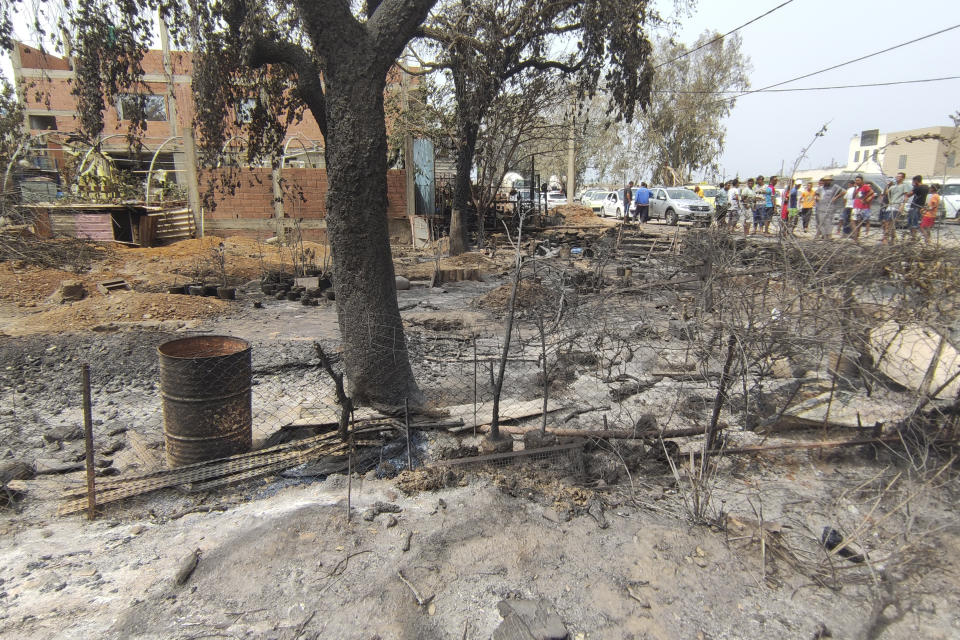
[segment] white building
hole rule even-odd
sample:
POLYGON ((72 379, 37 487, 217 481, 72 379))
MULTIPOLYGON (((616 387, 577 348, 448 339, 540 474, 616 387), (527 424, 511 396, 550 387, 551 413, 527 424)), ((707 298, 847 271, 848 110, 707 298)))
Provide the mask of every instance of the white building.
POLYGON ((851 138, 845 171, 857 173, 881 173, 890 177, 901 171, 911 177, 918 174, 924 176, 927 182, 932 182, 939 177, 941 181, 950 176, 960 176, 960 167, 957 162, 957 151, 960 146, 960 137, 956 128, 947 126, 935 126, 910 130, 882 133, 878 130, 865 130, 851 138))

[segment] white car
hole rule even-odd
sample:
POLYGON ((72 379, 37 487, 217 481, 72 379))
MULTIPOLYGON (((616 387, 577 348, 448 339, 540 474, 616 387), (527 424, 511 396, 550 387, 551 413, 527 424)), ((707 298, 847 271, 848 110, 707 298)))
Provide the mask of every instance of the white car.
POLYGON ((608 190, 588 190, 581 199, 582 204, 590 208, 595 212, 602 212, 605 199, 612 192, 608 190))
POLYGON ((603 201, 602 211, 601 216, 606 217, 623 218, 625 210, 629 216, 632 202, 625 202, 626 198, 625 189, 618 190, 609 192, 603 201))
POLYGON ((948 178, 940 188, 942 217, 951 220, 957 220, 960 209, 960 179, 952 178, 948 178))
POLYGON ((546 207, 548 210, 563 205, 567 205, 567 199, 565 193, 561 191, 551 191, 546 194, 546 207))

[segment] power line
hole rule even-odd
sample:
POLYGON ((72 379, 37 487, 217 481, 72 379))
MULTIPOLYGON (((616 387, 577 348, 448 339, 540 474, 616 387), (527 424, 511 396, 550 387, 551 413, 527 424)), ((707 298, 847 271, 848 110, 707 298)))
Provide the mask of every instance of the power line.
POLYGON ((694 53, 699 50, 723 39, 728 36, 761 19, 794 1, 795 0, 788 0, 743 24, 711 40, 666 62, 660 63, 653 68, 658 69, 694 53))
POLYGON ((768 91, 773 88, 799 80, 807 78, 871 58, 884 53, 945 33, 955 29, 960 28, 960 24, 957 24, 934 32, 887 48, 850 60, 799 76, 763 87, 759 89, 751 90, 743 92, 725 100, 734 100, 741 97, 755 93, 768 91))
MULTIPOLYGON (((754 91, 750 93, 781 93, 828 90, 858 88, 890 86, 946 81, 960 79, 960 76, 949 76, 945 77, 872 83, 808 87, 777 89, 763 89, 754 91)), ((718 95, 726 93, 737 93, 733 91, 686 91, 655 90, 651 93, 672 94, 687 94, 718 95)))

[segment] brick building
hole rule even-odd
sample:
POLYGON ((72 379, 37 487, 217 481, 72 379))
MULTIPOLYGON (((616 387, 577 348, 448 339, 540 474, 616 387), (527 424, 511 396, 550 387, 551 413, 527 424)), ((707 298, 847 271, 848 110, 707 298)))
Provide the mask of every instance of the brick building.
MULTIPOLYGON (((306 239, 321 240, 325 234, 325 203, 327 188, 323 135, 308 109, 301 120, 289 124, 281 169, 253 166, 237 175, 235 194, 217 193, 217 207, 196 218, 202 234, 268 236, 296 224, 306 239)), ((167 61, 160 50, 150 50, 143 61, 147 123, 142 142, 146 150, 139 160, 131 158, 125 136, 130 122, 124 118, 125 97, 106 107, 101 148, 116 166, 142 176, 146 183, 149 162, 153 160, 153 178, 160 176, 184 186, 190 183, 193 106, 191 91, 192 61, 189 52, 171 51, 167 61)), ((26 44, 16 43, 11 56, 15 80, 25 88, 26 126, 40 142, 34 162, 42 169, 60 170, 64 167, 66 134, 78 130, 76 103, 71 91, 74 73, 69 59, 46 54, 26 44)), ((411 232, 410 211, 407 204, 412 188, 403 169, 388 172, 388 215, 392 237, 408 242, 411 232)), ((416 77, 402 74, 397 67, 388 80, 387 91, 399 91, 402 83, 416 83, 416 77)), ((240 136, 227 141, 225 150, 243 151, 240 136)), ((199 192, 208 188, 209 171, 196 177, 199 192)))

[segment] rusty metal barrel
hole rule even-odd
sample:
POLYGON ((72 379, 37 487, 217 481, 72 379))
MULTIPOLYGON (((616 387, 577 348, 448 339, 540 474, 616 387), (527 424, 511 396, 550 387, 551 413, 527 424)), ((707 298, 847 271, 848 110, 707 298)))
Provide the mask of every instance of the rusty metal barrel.
POLYGON ((252 445, 251 364, 251 346, 247 341, 229 336, 198 336, 166 342, 158 347, 167 463, 171 468, 249 451, 252 445))

